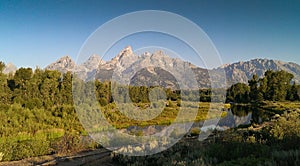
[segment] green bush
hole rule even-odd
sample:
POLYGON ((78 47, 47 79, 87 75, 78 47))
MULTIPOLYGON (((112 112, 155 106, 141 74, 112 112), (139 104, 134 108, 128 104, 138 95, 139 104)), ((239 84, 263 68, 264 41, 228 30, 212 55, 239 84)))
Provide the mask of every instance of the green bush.
POLYGON ((5 139, 2 143, 2 140, 0 146, 0 151, 4 154, 3 157, 3 161, 19 160, 30 157, 44 155, 49 154, 51 150, 50 149, 50 141, 45 138, 47 137, 33 137, 33 139, 27 140, 22 140, 22 141, 11 139, 5 139))
POLYGON ((84 147, 83 143, 81 141, 80 135, 79 135, 72 133, 66 133, 63 137, 59 138, 55 141, 53 142, 51 147, 52 147, 55 153, 61 154, 65 154, 74 153, 82 150, 84 147))
POLYGON ((276 165, 281 165, 296 166, 300 165, 300 150, 291 150, 287 151, 276 151, 272 153, 272 163, 276 163, 276 165))
POLYGON ((272 142, 279 143, 280 143, 283 150, 294 149, 299 149, 300 147, 299 140, 300 142, 300 110, 289 110, 291 111, 287 111, 274 121, 274 125, 271 129, 270 132, 274 138, 275 140, 272 142))
POLYGON ((264 158, 248 157, 243 157, 245 158, 240 158, 235 160, 227 161, 226 161, 222 163, 218 164, 218 166, 246 166, 263 165, 268 165, 268 163, 270 163, 269 159, 264 158))
POLYGON ((270 154, 270 147, 266 146, 267 145, 255 144, 244 143, 234 142, 225 142, 221 143, 211 144, 205 152, 206 157, 211 158, 216 158, 218 163, 221 163, 225 161, 235 160, 240 158, 244 158, 245 156, 252 157, 261 158, 268 157, 270 154))

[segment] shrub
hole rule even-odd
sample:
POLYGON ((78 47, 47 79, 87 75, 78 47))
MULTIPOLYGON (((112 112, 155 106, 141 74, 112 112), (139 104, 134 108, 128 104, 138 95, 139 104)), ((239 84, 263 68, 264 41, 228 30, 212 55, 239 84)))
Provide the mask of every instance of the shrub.
POLYGON ((300 165, 300 151, 298 150, 291 150, 287 151, 276 151, 272 153, 272 162, 275 163, 277 164, 275 165, 286 165, 293 166, 300 165))
POLYGON ((192 136, 198 136, 199 135, 201 131, 200 128, 196 127, 198 128, 195 127, 191 129, 190 134, 192 136))
POLYGON ((9 138, 5 139, 0 145, 0 151, 4 154, 2 159, 5 161, 18 160, 19 160, 30 157, 37 156, 45 155, 50 153, 50 142, 45 138, 47 137, 33 137, 32 139, 28 140, 22 140, 22 141, 9 138))
POLYGON ((81 140, 80 136, 72 133, 66 133, 63 137, 56 140, 52 145, 52 147, 55 153, 61 154, 65 154, 74 153, 79 151, 83 149, 84 146, 81 140))
POLYGON ((272 128, 270 132, 276 140, 274 140, 282 144, 283 149, 296 149, 300 148, 299 142, 300 140, 300 114, 300 110, 295 110, 291 111, 287 111, 278 118, 275 120, 275 124, 272 128))
POLYGON ((0 154, 0 163, 2 160, 4 155, 1 151, 0 154))
POLYGON ((259 144, 240 143, 238 142, 224 142, 221 144, 219 143, 210 145, 206 151, 205 153, 208 158, 216 158, 219 164, 225 161, 235 160, 240 158, 244 158, 245 156, 261 158, 268 157, 270 152, 270 148, 268 146, 259 144))

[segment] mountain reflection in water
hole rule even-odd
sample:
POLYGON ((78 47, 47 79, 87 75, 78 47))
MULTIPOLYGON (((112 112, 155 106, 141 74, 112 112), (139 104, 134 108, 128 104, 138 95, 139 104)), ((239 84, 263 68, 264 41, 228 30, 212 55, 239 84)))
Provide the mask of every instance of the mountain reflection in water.
MULTIPOLYGON (((227 111, 227 115, 226 116, 221 118, 218 123, 217 125, 213 124, 204 126, 203 127, 204 121, 194 122, 193 126, 191 127, 197 127, 201 129, 201 131, 213 130, 214 129, 222 131, 228 129, 237 127, 241 125, 249 125, 252 123, 257 123, 259 124, 266 120, 267 115, 266 117, 264 114, 265 111, 254 107, 248 106, 232 106, 231 108, 226 110, 227 111)), ((168 127, 167 125, 151 125, 149 126, 131 126, 125 129, 120 130, 122 133, 135 134, 149 135, 153 135, 162 131, 168 127)), ((211 120, 206 120, 209 121, 211 120)))

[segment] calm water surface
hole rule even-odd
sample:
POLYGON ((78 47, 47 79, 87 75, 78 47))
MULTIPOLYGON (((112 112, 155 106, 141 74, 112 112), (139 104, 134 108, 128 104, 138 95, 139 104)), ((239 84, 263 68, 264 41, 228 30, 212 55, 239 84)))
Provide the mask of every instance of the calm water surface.
MULTIPOLYGON (((194 122, 193 127, 198 127, 203 131, 210 130, 208 129, 226 130, 228 129, 237 127, 241 125, 249 125, 253 123, 259 124, 269 119, 268 118, 268 117, 265 110, 249 106, 232 106, 231 108, 226 110, 227 111, 227 115, 219 120, 219 122, 217 125, 213 125, 203 126, 203 121, 198 122, 194 122)), ((139 133, 145 135, 151 135, 159 132, 163 130, 168 126, 164 125, 152 125, 150 126, 132 126, 125 129, 124 128, 122 132, 127 133, 139 133)))

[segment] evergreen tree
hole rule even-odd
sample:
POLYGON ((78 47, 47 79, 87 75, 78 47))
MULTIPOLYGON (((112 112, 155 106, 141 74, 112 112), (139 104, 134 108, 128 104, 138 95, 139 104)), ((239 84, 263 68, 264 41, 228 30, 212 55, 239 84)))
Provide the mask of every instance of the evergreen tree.
POLYGON ((290 89, 288 91, 287 96, 287 100, 294 101, 299 100, 300 98, 299 99, 298 87, 295 82, 294 82, 290 89))
POLYGON ((249 86, 243 83, 239 83, 232 85, 227 91, 227 102, 246 103, 249 102, 249 94, 250 90, 249 86))
POLYGON ((267 100, 276 101, 283 101, 287 99, 288 91, 291 87, 291 82, 294 76, 291 74, 287 72, 283 71, 278 71, 276 72, 272 71, 268 71, 265 74, 266 79, 267 77, 267 90, 265 95, 267 100))
POLYGON ((249 97, 250 97, 251 102, 257 102, 261 101, 261 95, 259 99, 259 92, 258 87, 259 79, 257 75, 255 75, 257 74, 253 75, 252 79, 248 81, 250 89, 249 97))
POLYGON ((264 78, 259 79, 259 90, 258 88, 259 92, 259 96, 260 94, 259 98, 263 97, 262 98, 263 100, 267 98, 266 95, 268 86, 268 82, 267 77, 262 77, 264 78))
POLYGON ((2 73, 5 68, 5 63, 1 61, 0 62, 0 73, 2 73))
POLYGON ((3 104, 9 104, 10 102, 11 95, 10 90, 7 83, 7 75, 3 74, 2 72, 5 67, 5 64, 4 63, 0 61, 0 103, 3 104))

